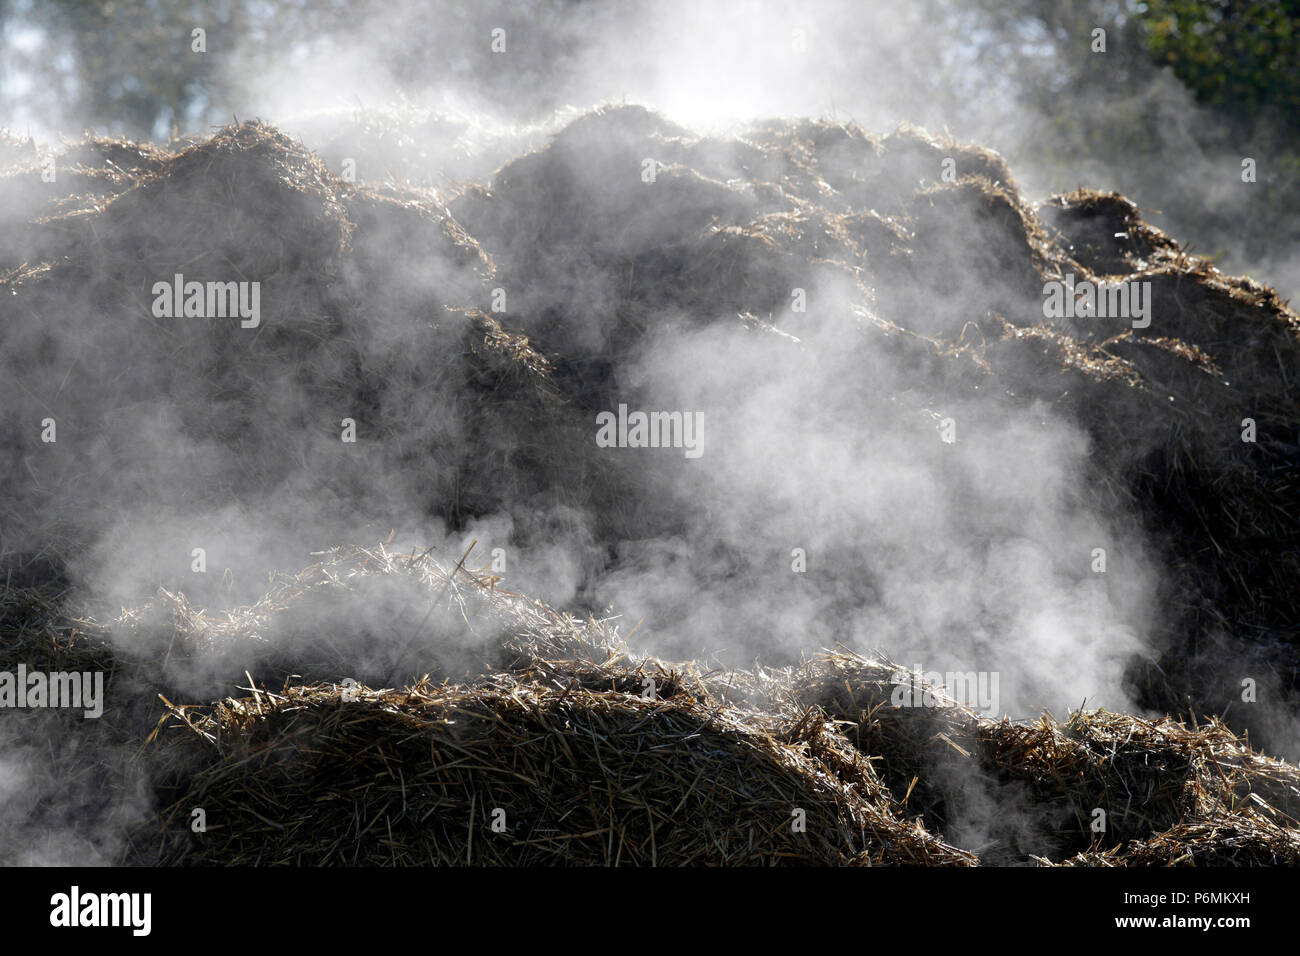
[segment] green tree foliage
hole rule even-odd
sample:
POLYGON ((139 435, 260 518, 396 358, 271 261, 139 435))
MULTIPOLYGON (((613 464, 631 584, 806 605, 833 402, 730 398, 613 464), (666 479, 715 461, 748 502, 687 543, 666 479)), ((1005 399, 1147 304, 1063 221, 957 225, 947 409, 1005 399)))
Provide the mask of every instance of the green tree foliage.
POLYGON ((1140 15, 1147 47, 1156 63, 1169 66, 1183 83, 1203 101, 1233 116, 1249 118, 1264 117, 1273 122, 1300 118, 1300 72, 1295 61, 1300 48, 1300 0, 1265 0, 1261 2, 1240 2, 1236 0, 1146 0, 1140 15))

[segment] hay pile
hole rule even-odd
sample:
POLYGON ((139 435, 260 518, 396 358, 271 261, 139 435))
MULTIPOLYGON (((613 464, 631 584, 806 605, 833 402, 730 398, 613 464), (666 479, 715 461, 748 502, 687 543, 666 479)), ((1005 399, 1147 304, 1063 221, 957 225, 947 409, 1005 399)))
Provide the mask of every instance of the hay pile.
POLYGON ((172 838, 162 853, 162 862, 236 864, 718 865, 919 863, 966 864, 974 859, 895 816, 868 763, 815 720, 778 737, 748 725, 739 712, 686 698, 649 700, 634 694, 515 681, 502 675, 484 686, 418 684, 401 692, 364 690, 345 703, 335 687, 298 687, 223 702, 210 714, 188 720, 191 750, 202 747, 206 761, 163 818, 172 838), (197 805, 207 810, 210 831, 188 837, 176 825, 197 805))
MULTIPOLYGON (((579 620, 497 587, 495 578, 435 562, 428 553, 394 554, 381 547, 334 550, 298 575, 282 580, 259 604, 220 618, 195 610, 174 593, 125 614, 109 628, 118 642, 141 649, 141 632, 154 633, 151 656, 162 657, 163 684, 231 660, 251 660, 248 641, 273 643, 298 663, 312 655, 284 650, 285 637, 306 624, 317 642, 329 639, 322 619, 338 622, 374 606, 379 587, 398 594, 414 583, 429 609, 406 667, 424 666, 425 677, 400 690, 371 688, 361 683, 291 683, 291 675, 209 708, 170 704, 143 757, 162 805, 157 818, 133 830, 134 862, 249 864, 783 864, 868 865, 876 863, 971 864, 976 860, 900 815, 868 760, 816 712, 759 712, 728 700, 720 678, 651 659, 632 659, 608 622, 579 620), (459 618, 478 651, 453 681, 437 663, 451 641, 430 636, 459 618), (208 832, 192 834, 186 824, 195 806, 207 812, 208 832)), ((746 703, 755 682, 740 674, 746 703)), ((322 666, 349 666, 337 655, 322 666)))
MULTIPOLYGON (((95 730, 113 763, 102 801, 133 834, 125 844, 92 840, 102 857, 176 862, 987 863, 1040 860, 1086 864, 1295 861, 1296 770, 1248 747, 1237 679, 1214 666, 1229 651, 1277 695, 1297 697, 1300 553, 1300 317, 1261 284, 1227 277, 1150 225, 1127 198, 1082 190, 1030 206, 998 156, 905 127, 881 138, 838 123, 769 121, 721 138, 700 137, 636 106, 582 114, 478 184, 413 176, 428 156, 457 156, 469 127, 423 115, 403 140, 401 115, 360 121, 328 153, 362 158, 357 184, 279 130, 251 121, 166 148, 89 138, 57 154, 51 183, 31 142, 0 139, 0 352, 4 357, 0 524, 0 659, 105 668, 123 704, 95 730), (893 665, 838 653, 783 670, 700 670, 627 655, 609 621, 580 621, 514 594, 450 557, 339 548, 302 573, 221 593, 219 577, 178 579, 159 556, 156 599, 117 616, 67 606, 65 591, 89 545, 140 501, 181 518, 218 500, 257 514, 269 494, 315 502, 379 526, 410 500, 457 531, 479 517, 507 513, 519 544, 545 540, 567 513, 592 514, 595 549, 682 532, 690 513, 674 507, 672 468, 592 454, 591 414, 639 396, 628 361, 652 337, 734 323, 794 353, 826 317, 789 309, 792 287, 840 289, 853 306, 830 327, 848 354, 884 355, 921 386, 889 398, 901 422, 979 395, 1015 407, 1049 404, 1081 425, 1094 448, 1087 484, 1100 505, 1139 515, 1168 572, 1159 656, 1131 672, 1143 705, 1184 721, 1082 711, 1066 721, 994 722, 958 707, 893 707, 893 665), (1118 319, 1044 320, 1042 284, 1065 276, 1151 281, 1155 314, 1145 330, 1118 319), (260 281, 263 327, 151 316, 153 284, 181 272, 191 281, 260 281), (341 418, 356 418, 370 443, 357 455, 337 439, 341 418), (144 478, 122 455, 157 431, 144 478), (141 790, 162 810, 143 819, 121 810, 141 790), (195 804, 209 810, 209 833, 190 835, 185 819, 195 804), (238 681, 250 696, 196 708, 238 681), (60 442, 44 445, 34 422, 56 418, 60 442), (148 756, 116 761, 157 728, 148 756), (398 181, 380 182, 382 158, 399 163, 398 181), (339 699, 345 677, 364 687, 356 701, 339 699), (494 807, 505 809, 507 833, 488 829, 494 807), (1256 420, 1258 442, 1239 439, 1245 417, 1256 420), (806 833, 790 829, 793 807, 806 810, 806 833)), ((98 773, 73 729, 49 779, 98 773)), ((537 131, 452 163, 456 179, 537 131)), ((38 800, 13 827, 46 825, 38 800)), ((1274 741, 1286 728, 1251 725, 1252 740, 1274 741)))
MULTIPOLYGON (((1086 478, 1108 510, 1138 513, 1170 574, 1168 589, 1158 596, 1167 651, 1156 667, 1133 673, 1146 706, 1221 713, 1238 694, 1235 679, 1216 673, 1215 661, 1250 650, 1251 669, 1284 695, 1300 692, 1295 661, 1300 605, 1292 583, 1300 572, 1300 381, 1300 318, 1265 285, 1223 275, 1143 220, 1134 204, 1122 196, 1080 190, 1030 207, 999 157, 906 127, 879 139, 850 126, 810 121, 758 124, 732 140, 700 139, 644 110, 628 107, 595 112, 567 126, 549 146, 506 164, 487 186, 466 189, 448 208, 492 254, 503 276, 527 276, 518 315, 521 329, 558 359, 556 377, 569 401, 593 411, 636 393, 617 377, 620 360, 660 324, 759 318, 764 326, 803 335, 810 318, 789 311, 790 288, 825 284, 853 290, 860 322, 846 332, 845 348, 884 353, 922 382, 945 389, 898 396, 900 403, 935 409, 990 391, 1021 407, 1042 401, 1077 420, 1092 440, 1095 473, 1086 478), (1044 319, 1043 283, 1070 274, 1078 281, 1150 281, 1152 324, 1135 330, 1125 318, 1044 319), (659 165, 651 202, 635 174, 648 157, 659 165), (575 285, 594 273, 617 278, 614 292, 575 285), (1257 442, 1240 440, 1246 417, 1257 425, 1257 442), (942 181, 943 160, 955 162, 956 180, 942 181), (596 172, 576 180, 578 167, 596 172)), ((661 533, 652 516, 634 527, 661 533)))
POLYGON ((921 680, 903 668, 850 654, 827 654, 793 675, 794 692, 799 703, 815 705, 834 720, 846 722, 845 734, 865 753, 878 755, 881 777, 910 810, 921 814, 928 827, 951 838, 957 825, 984 843, 977 849, 985 863, 1011 863, 1030 857, 1045 862, 1067 858, 1074 864, 1147 865, 1166 862, 1295 863, 1300 811, 1300 772, 1292 765, 1257 754, 1217 720, 1189 727, 1165 717, 1152 721, 1130 715, 1080 710, 1061 723, 1046 715, 1036 722, 995 721, 979 715, 936 690, 939 707, 893 706, 894 689, 921 680), (1159 847, 1178 848, 1177 859, 1159 857, 1159 847), (1248 841, 1229 835, 1237 831, 1251 835, 1248 841), (1237 844, 1249 847, 1235 858, 1237 844))
MULTIPOLYGON (((484 633, 483 672, 451 679, 436 671, 398 690, 341 683, 244 684, 245 695, 205 706, 168 704, 143 757, 158 794, 159 815, 132 830, 132 859, 138 862, 246 864, 879 864, 971 865, 1030 862, 1099 865, 1295 862, 1300 838, 1300 769, 1254 752, 1217 721, 1195 727, 1091 710, 1028 724, 983 718, 931 687, 937 707, 895 706, 893 691, 921 678, 886 662, 837 651, 780 671, 699 671, 696 665, 633 657, 608 622, 582 622, 496 588, 496 581, 417 555, 393 555, 382 549, 337 551, 299 576, 299 593, 281 592, 260 609, 264 628, 316 585, 368 603, 358 577, 420 577, 431 593, 460 594, 469 623, 510 617, 516 626, 484 633), (195 807, 206 811, 206 833, 189 828, 195 807), (1098 808, 1106 812, 1104 831, 1090 829, 1098 808), (807 828, 792 828, 796 808, 807 828), (977 818, 982 800, 993 813, 977 818)), ((214 625, 192 618, 185 640, 215 647, 214 625)))
MULTIPOLYGON (((235 614, 210 615, 169 592, 105 625, 67 618, 12 589, 5 607, 3 670, 21 661, 54 669, 104 669, 117 707, 88 730, 56 712, 29 714, 28 721, 64 720, 69 752, 57 753, 50 772, 67 785, 99 776, 102 797, 128 838, 105 859, 168 864, 867 864, 1259 865, 1300 861, 1300 768, 1259 754, 1217 721, 1193 726, 1093 710, 1026 723, 982 717, 928 686, 937 707, 895 706, 895 688, 927 685, 891 662, 835 651, 786 669, 716 670, 636 656, 611 621, 577 619, 499 587, 494 577, 424 553, 395 553, 380 547, 335 549, 298 574, 281 578, 264 600, 235 614), (317 658, 336 678, 309 683, 263 659, 274 680, 243 677, 240 694, 206 706, 178 703, 186 690, 201 699, 241 662, 259 660, 248 646, 282 639, 304 625, 322 643, 368 613, 378 593, 408 594, 413 587, 431 625, 394 665, 421 676, 398 688, 347 682, 358 661, 338 648, 317 658), (432 637, 458 618, 468 652, 447 668, 447 639, 432 637), (143 786, 152 794, 147 815, 122 804, 143 786), (195 808, 204 810, 206 832, 191 829, 195 808), (1104 831, 1091 831, 1097 808, 1107 812, 1104 831)), ((103 816, 103 805, 83 806, 88 819, 103 816)))

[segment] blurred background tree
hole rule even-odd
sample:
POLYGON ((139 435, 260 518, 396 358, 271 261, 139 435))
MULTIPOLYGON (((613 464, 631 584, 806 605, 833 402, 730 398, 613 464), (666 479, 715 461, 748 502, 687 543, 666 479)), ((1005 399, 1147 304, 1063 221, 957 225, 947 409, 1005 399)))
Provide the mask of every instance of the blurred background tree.
POLYGON ((231 121, 231 106, 247 88, 246 81, 273 70, 329 55, 334 42, 356 36, 365 28, 380 70, 424 84, 440 74, 479 87, 486 98, 495 98, 505 113, 554 108, 553 96, 567 56, 579 41, 581 32, 566 27, 565 16, 585 6, 580 0, 479 0, 461 3, 397 4, 376 0, 0 0, 0 126, 20 103, 26 113, 40 115, 45 128, 67 130, 80 123, 92 123, 101 133, 165 139, 173 131, 192 132, 231 121), (509 73, 486 56, 466 57, 448 51, 486 50, 486 38, 494 27, 537 39, 531 57, 515 57, 509 73), (206 54, 197 57, 190 49, 193 29, 206 30, 206 54))
POLYGON ((1300 2, 1296 0, 1272 0, 1268 2, 1237 2, 1233 0, 1146 0, 1141 19, 1144 44, 1155 62, 1171 67, 1178 78, 1202 100, 1234 119, 1266 118, 1271 122, 1295 122, 1300 115, 1300 73, 1294 61, 1300 49, 1300 2))

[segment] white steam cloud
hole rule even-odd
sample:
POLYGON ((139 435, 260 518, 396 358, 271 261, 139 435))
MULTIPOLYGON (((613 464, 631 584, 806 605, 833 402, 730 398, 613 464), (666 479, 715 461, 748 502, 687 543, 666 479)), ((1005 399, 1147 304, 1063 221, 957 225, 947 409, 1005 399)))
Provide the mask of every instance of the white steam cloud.
MULTIPOLYGON (((265 592, 268 571, 303 566, 307 553, 349 540, 368 544, 399 530, 394 546, 436 547, 445 561, 477 538, 476 555, 507 554, 506 585, 557 605, 622 614, 643 652, 737 663, 786 663, 836 642, 929 671, 991 672, 1000 675, 1000 710, 1018 718, 1082 705, 1135 709, 1122 677, 1131 658, 1148 650, 1160 572, 1134 516, 1107 509, 1093 487, 1087 435, 1057 409, 955 390, 904 365, 863 332, 874 304, 850 283, 807 277, 807 314, 772 316, 778 328, 676 308, 636 317, 649 332, 629 343, 599 405, 702 413, 706 438, 700 459, 626 448, 602 451, 615 466, 644 473, 654 534, 618 536, 610 504, 579 489, 499 489, 498 500, 458 522, 430 518, 459 463, 497 452, 507 459, 519 434, 465 414, 464 383, 421 358, 457 350, 456 324, 410 298, 347 303, 368 316, 340 330, 325 317, 296 315, 302 375, 275 378, 275 364, 247 367, 238 347, 213 358, 214 337, 198 322, 145 352, 128 351, 101 322, 90 275, 83 310, 47 333, 44 370, 114 384, 118 428, 91 433, 102 394, 13 394, 13 407, 39 421, 47 400, 69 403, 44 508, 4 531, 8 550, 39 548, 49 527, 73 528, 75 582, 104 606, 131 605, 166 587, 210 608, 237 608, 265 592), (367 420, 335 385, 356 367, 382 371, 384 390, 367 420), (340 446, 337 424, 351 414, 366 421, 359 450, 340 446), (229 374, 228 401, 208 407, 196 382, 229 374), (209 573, 197 585, 189 562, 201 542, 209 573), (342 334, 348 350, 316 348, 311 342, 342 334), (1107 574, 1095 571, 1096 548, 1107 552, 1107 574)), ((451 53, 438 42, 439 4, 395 3, 346 33, 305 39, 277 72, 240 78, 228 114, 273 122, 319 151, 336 171, 356 108, 426 121, 359 169, 362 180, 414 176, 456 198, 596 103, 642 103, 692 131, 728 144, 752 121, 772 116, 829 116, 881 131, 906 120, 1000 148, 1021 180, 1042 189, 1060 174, 1017 164, 1021 143, 1045 117, 1015 117, 1009 94, 995 86, 981 99, 952 36, 929 31, 921 6, 840 2, 669 3, 566 7, 534 30, 524 12, 505 24, 506 53, 491 53, 492 10, 470 24, 482 47, 451 53), (505 96, 515 53, 535 64, 554 56, 553 109, 526 115, 505 96), (390 36, 431 33, 425 70, 390 64, 390 36), (501 82, 478 90, 460 59, 496 56, 501 82)), ((573 258, 532 288, 510 287, 511 315, 532 315, 534 344, 548 346, 540 315, 557 313, 555 341, 596 353, 609 344, 602 320, 616 305, 620 277, 573 258)), ((359 667, 397 682, 409 641, 425 620, 421 596, 400 588, 297 625, 303 634, 326 630, 359 667)), ((434 251, 374 232, 365 260, 449 306, 483 304, 491 285, 451 250, 434 251)), ((979 232, 954 218, 949 287, 877 290, 893 302, 933 302, 935 328, 959 328, 964 302, 990 298, 979 232)), ((8 740, 0 766, 0 817, 26 818, 35 795, 53 791, 31 752, 8 740)), ((1153 91, 1168 143, 1198 114, 1172 90, 1153 91)), ((1143 176, 1088 164, 1068 173, 1082 183, 1143 189, 1143 176)), ((474 640, 434 629, 451 644, 438 659, 450 669, 474 664, 474 640)), ((293 309, 293 295, 265 291, 259 335, 276 343, 276 309, 293 309)), ((644 214, 637 227, 668 232, 686 209, 670 206, 644 214)), ((576 150, 567 157, 576 183, 600 175, 599 158, 576 150)), ((1196 155, 1190 175, 1212 181, 1223 159, 1196 155)), ((73 854, 66 840, 45 848, 43 862, 64 862, 73 854)), ((140 812, 133 782, 113 824, 140 812)), ((108 838, 94 841, 94 860, 115 853, 108 838)), ((1294 279, 1295 259, 1265 266, 1294 279)), ((520 254, 489 248, 507 268, 520 254)))

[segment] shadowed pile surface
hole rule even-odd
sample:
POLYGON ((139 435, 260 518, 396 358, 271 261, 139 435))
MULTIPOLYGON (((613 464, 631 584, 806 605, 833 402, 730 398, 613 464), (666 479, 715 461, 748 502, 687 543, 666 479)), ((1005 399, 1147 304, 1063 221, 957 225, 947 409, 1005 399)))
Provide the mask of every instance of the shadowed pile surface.
MULTIPOLYGON (((1299 608, 1300 320, 1268 287, 1223 275, 1146 222, 1127 198, 1082 190, 1030 206, 997 155, 904 128, 879 138, 849 125, 810 121, 758 123, 730 138, 698 137, 638 107, 593 110, 476 185, 347 183, 302 145, 264 124, 246 123, 174 149, 89 138, 57 157, 58 179, 47 184, 30 142, 0 142, 0 331, 6 415, 0 423, 0 546, 4 578, 0 641, 4 661, 102 667, 111 672, 120 714, 93 729, 110 746, 136 744, 160 716, 154 699, 213 701, 247 670, 274 689, 195 717, 160 740, 185 756, 114 768, 103 787, 119 795, 153 790, 183 831, 182 794, 199 794, 218 814, 263 813, 189 844, 169 830, 104 853, 208 861, 386 861, 467 860, 512 861, 592 862, 971 862, 1046 858, 1084 863, 1294 860, 1295 769, 1248 751, 1233 733, 1267 741, 1285 729, 1247 724, 1237 677, 1215 667, 1225 655, 1245 661, 1272 694, 1296 695, 1299 608), (1093 443, 1088 486, 1101 506, 1137 513, 1167 569, 1157 658, 1131 670, 1141 703, 1186 722, 1084 712, 1063 723, 994 723, 962 711, 877 707, 887 680, 834 657, 788 671, 694 675, 655 662, 609 663, 607 627, 544 610, 428 561, 376 552, 341 579, 337 555, 269 592, 174 576, 159 557, 157 599, 105 625, 62 608, 70 572, 110 517, 143 498, 178 516, 220 499, 254 511, 270 488, 380 522, 411 499, 452 527, 508 510, 519 542, 544 540, 566 508, 594 515, 600 544, 676 534, 686 520, 667 494, 677 464, 647 466, 592 454, 591 414, 638 396, 626 364, 649 337, 709 325, 741 327, 794 352, 823 316, 790 311, 792 287, 843 289, 852 308, 835 320, 848 352, 884 354, 922 386, 895 396, 900 420, 991 392, 1010 407, 1046 403, 1079 423, 1093 443), (264 327, 153 318, 151 285, 180 271, 188 279, 261 281, 264 327), (1044 319, 1042 284, 1064 276, 1151 281, 1154 317, 1144 330, 1123 319, 1044 319), (306 796, 274 759, 258 766, 248 753, 292 755, 306 739, 320 741, 319 769, 339 779, 328 833, 301 828, 306 796), (147 479, 127 478, 117 449, 136 447, 142 420, 186 441, 157 449, 147 479), (479 843, 489 791, 512 825, 562 833, 479 843), (374 656, 357 659, 365 602, 398 607, 374 656), (539 790, 511 788, 540 778, 510 741, 533 741, 566 759, 539 790), (400 812, 406 778, 423 782, 415 805, 442 828, 422 838, 400 812), (468 765, 451 767, 451 726, 479 728, 468 765), (373 443, 359 456, 337 441, 341 418, 356 417, 373 443), (349 675, 377 689, 346 705, 329 685, 349 675), (97 316, 71 345, 52 334, 68 316, 97 316), (667 681, 657 703, 640 698, 646 667, 667 681), (216 780, 258 797, 224 806, 216 780), (791 801, 807 809, 807 834, 790 832, 791 801), (40 442, 40 421, 58 421, 58 444, 40 442), (977 803, 1017 808, 1003 825, 977 803), (616 759, 595 743, 608 734, 621 741, 616 759), (1256 421, 1258 442, 1241 441, 1243 418, 1256 421), (648 157, 656 163, 653 193, 640 177, 648 157), (312 401, 286 404, 285 381, 312 401), (509 308, 493 310, 496 288, 509 290, 509 308), (1090 830, 1094 810, 1106 810, 1107 830, 1090 830)), ((94 776, 77 724, 49 773, 94 776)), ((11 826, 28 827, 49 811, 36 800, 11 826)), ((297 566, 294 551, 266 556, 266 565, 297 566)))
MULTIPOLYGON (((1296 862, 1300 769, 1256 753, 1218 722, 1196 726, 1091 710, 1030 723, 984 718, 931 687, 936 706, 897 706, 894 690, 922 679, 888 662, 835 651, 786 669, 719 670, 634 656, 609 622, 577 619, 497 587, 494 579, 416 553, 395 554, 381 547, 336 549, 241 613, 209 616, 171 593, 104 626, 31 605, 37 597, 10 591, 1 668, 103 669, 115 706, 89 728, 62 712, 30 712, 30 724, 63 721, 65 740, 102 745, 96 763, 77 748, 52 754, 53 776, 99 775, 107 798, 148 788, 154 812, 122 816, 129 835, 120 858, 141 864, 436 863, 954 865, 1058 862, 1079 865, 1296 862), (240 682, 244 693, 206 706, 170 703, 179 690, 216 686, 200 682, 214 662, 252 660, 247 644, 269 642, 323 613, 342 623, 364 616, 378 585, 422 597, 435 631, 459 620, 466 657, 395 690, 358 683, 240 682), (982 798, 995 808, 992 827, 971 810, 982 798), (204 810, 205 832, 190 829, 195 808, 204 810), (1105 828, 1092 830, 1097 809, 1105 811, 1105 828)), ((444 642, 426 641, 389 664, 411 674, 444 642)))

